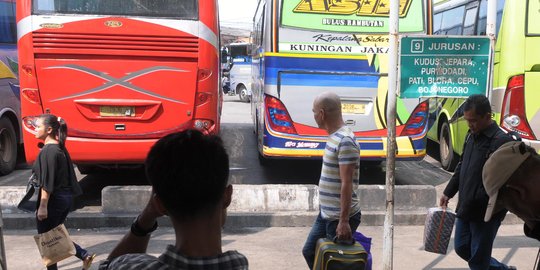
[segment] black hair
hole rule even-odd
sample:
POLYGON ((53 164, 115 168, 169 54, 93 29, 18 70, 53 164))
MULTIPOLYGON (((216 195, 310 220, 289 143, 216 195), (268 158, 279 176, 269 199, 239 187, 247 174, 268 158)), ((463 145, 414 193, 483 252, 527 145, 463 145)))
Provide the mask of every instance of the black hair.
POLYGON ((464 111, 469 111, 473 109, 475 110, 475 114, 481 116, 483 116, 489 113, 490 115, 492 112, 490 102, 486 96, 479 94, 475 94, 470 96, 469 96, 464 103, 463 108, 464 111))
POLYGON ((211 135, 204 135, 196 130, 188 130, 177 133, 170 134, 160 139, 151 149, 147 157, 145 165, 146 175, 156 194, 163 204, 169 215, 179 220, 199 217, 208 215, 214 211, 222 198, 228 183, 229 169, 229 160, 221 138, 211 135))
POLYGON ((52 114, 43 114, 38 117, 43 120, 43 124, 46 128, 51 127, 52 131, 51 135, 57 138, 59 142, 59 146, 64 150, 66 150, 65 146, 65 142, 67 137, 67 126, 66 122, 62 119, 52 114))

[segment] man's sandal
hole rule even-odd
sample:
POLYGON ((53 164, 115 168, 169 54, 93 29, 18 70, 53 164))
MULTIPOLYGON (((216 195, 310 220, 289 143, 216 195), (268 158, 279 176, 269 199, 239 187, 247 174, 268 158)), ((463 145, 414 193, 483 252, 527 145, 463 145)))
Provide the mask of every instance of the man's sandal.
POLYGON ((96 256, 95 252, 94 254, 89 255, 84 258, 83 263, 83 270, 87 270, 90 269, 91 266, 93 261, 96 256))

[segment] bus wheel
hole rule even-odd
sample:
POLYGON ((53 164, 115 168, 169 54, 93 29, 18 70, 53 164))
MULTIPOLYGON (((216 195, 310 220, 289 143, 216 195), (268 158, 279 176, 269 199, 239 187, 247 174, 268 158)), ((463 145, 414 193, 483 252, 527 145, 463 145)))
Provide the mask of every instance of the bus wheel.
POLYGON ((240 85, 239 88, 238 92, 240 100, 244 102, 249 102, 249 98, 247 90, 245 86, 244 85, 240 85))
POLYGON ((448 122, 445 121, 441 127, 439 138, 439 142, 440 160, 442 168, 448 171, 454 171, 458 161, 458 157, 455 153, 452 144, 452 140, 451 133, 448 122))
POLYGON ((0 175, 6 175, 13 171, 15 167, 17 158, 17 141, 15 131, 11 122, 5 116, 0 119, 0 175))
POLYGON ((266 158, 260 153, 258 153, 258 160, 260 165, 264 167, 269 165, 270 162, 268 158, 266 158))
POLYGON ((98 167, 96 165, 86 164, 76 164, 77 168, 81 174, 85 174, 86 175, 95 173, 98 171, 98 167))

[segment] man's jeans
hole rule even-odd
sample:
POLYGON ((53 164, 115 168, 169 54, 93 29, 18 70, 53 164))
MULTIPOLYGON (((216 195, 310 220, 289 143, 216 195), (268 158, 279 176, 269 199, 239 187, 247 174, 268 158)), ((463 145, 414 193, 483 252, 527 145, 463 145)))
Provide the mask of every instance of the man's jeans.
POLYGON ((493 216, 489 222, 477 221, 467 221, 460 218, 456 218, 455 240, 454 244, 456 253, 463 259, 468 262, 469 267, 471 270, 506 269, 510 268, 491 257, 493 243, 499 227, 507 212, 503 211, 493 216))
MULTIPOLYGON (((336 230, 339 220, 333 220, 331 221, 323 219, 320 212, 308 236, 303 248, 302 252, 305 259, 309 267, 309 269, 313 269, 317 241, 321 238, 325 238, 332 239, 336 236, 336 230)), ((349 218, 349 224, 351 228, 351 232, 354 233, 358 227, 361 221, 361 211, 354 215, 349 218)))

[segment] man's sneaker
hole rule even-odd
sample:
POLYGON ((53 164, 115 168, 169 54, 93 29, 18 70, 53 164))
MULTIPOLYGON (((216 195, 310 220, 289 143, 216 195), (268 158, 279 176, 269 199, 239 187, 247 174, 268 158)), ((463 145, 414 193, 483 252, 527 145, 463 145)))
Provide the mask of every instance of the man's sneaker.
POLYGON ((512 270, 516 270, 518 269, 514 266, 508 266, 508 269, 512 270))

